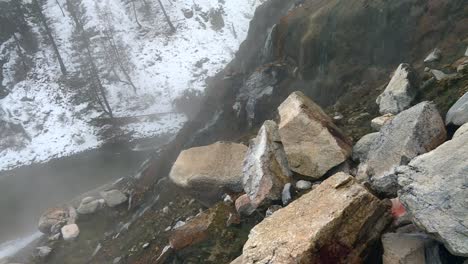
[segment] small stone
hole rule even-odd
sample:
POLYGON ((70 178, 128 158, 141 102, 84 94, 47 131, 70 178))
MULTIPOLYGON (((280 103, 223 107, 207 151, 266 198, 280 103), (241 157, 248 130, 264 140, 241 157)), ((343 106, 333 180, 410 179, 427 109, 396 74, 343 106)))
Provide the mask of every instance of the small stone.
POLYGON ((170 207, 166 206, 162 209, 162 211, 164 214, 168 214, 169 212, 169 208, 170 207))
POLYGON ((63 226, 61 230, 62 236, 65 241, 69 241, 74 239, 78 237, 80 232, 79 227, 75 224, 70 224, 70 225, 63 226))
POLYGON ((432 68, 431 72, 436 79, 438 81, 439 81, 450 78, 454 77, 457 74, 447 74, 439 70, 433 69, 432 68))
POLYGON ((125 194, 118 190, 114 190, 105 191, 100 193, 100 194, 103 198, 108 206, 111 207, 115 207, 126 202, 128 198, 127 197, 125 194))
POLYGON ((282 193, 282 202, 284 206, 285 206, 290 203, 292 199, 291 192, 291 187, 292 187, 291 183, 286 183, 284 187, 282 193))
POLYGON ((146 243, 142 245, 143 250, 144 249, 148 248, 150 244, 148 243, 146 243))
POLYGON ((334 117, 333 118, 334 121, 337 122, 338 122, 344 119, 344 116, 343 115, 339 113, 335 113, 334 117))
POLYGON ((392 114, 385 114, 385 115, 375 118, 371 121, 371 126, 374 130, 379 131, 383 126, 389 122, 394 119, 395 116, 392 114))
POLYGON ((426 63, 432 62, 440 60, 442 53, 440 49, 436 48, 426 57, 427 58, 423 61, 426 63))
POLYGON ((265 218, 269 217, 270 216, 275 212, 281 209, 283 207, 279 205, 273 205, 271 206, 267 209, 267 210, 265 214, 265 218))
POLYGON ((223 200, 225 203, 233 203, 232 197, 230 195, 226 195, 223 200))
POLYGON ((242 215, 251 215, 256 209, 252 204, 250 199, 248 195, 246 194, 245 194, 241 196, 236 200, 235 205, 237 212, 242 215))
POLYGON ((312 185, 312 183, 308 181, 302 180, 298 180, 300 181, 296 182, 296 189, 301 190, 307 190, 311 189, 312 185))
POLYGON ((121 257, 117 257, 113 260, 113 264, 117 264, 120 263, 120 262, 122 258, 121 257))
POLYGON ((42 258, 47 258, 45 257, 49 256, 52 251, 52 248, 51 248, 47 246, 43 246, 41 247, 37 247, 38 252, 38 256, 42 258))
POLYGON ((100 206, 101 205, 100 201, 92 197, 85 197, 81 202, 77 210, 78 213, 81 214, 91 214, 96 212, 100 206))
POLYGON ((426 72, 430 72, 430 68, 429 67, 425 67, 424 71, 426 72))

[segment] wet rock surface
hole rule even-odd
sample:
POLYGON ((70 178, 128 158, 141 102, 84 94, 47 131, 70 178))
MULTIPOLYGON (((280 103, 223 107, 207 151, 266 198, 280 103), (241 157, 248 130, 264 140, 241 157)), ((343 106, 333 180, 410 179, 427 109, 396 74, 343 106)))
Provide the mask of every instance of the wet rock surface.
POLYGON ((280 117, 279 130, 288 158, 289 163, 292 170, 302 175, 317 179, 323 176, 327 171, 345 161, 351 154, 351 144, 348 138, 339 130, 328 115, 315 103, 301 92, 294 92, 279 106, 278 110, 280 117))

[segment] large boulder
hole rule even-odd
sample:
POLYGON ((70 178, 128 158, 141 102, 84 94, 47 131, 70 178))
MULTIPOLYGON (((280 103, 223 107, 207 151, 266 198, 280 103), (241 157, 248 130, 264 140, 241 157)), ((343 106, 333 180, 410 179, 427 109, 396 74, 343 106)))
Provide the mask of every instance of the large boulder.
POLYGON ((375 132, 363 136, 358 142, 354 145, 352 155, 352 159, 356 161, 360 161, 361 162, 366 160, 371 147, 373 146, 375 140, 379 138, 379 132, 375 132))
POLYGON ((221 199, 223 194, 227 191, 235 192, 239 192, 243 190, 242 179, 242 165, 247 149, 247 145, 225 142, 217 142, 211 145, 192 148, 181 152, 170 172, 170 179, 177 185, 189 191, 195 197, 204 203, 211 204, 221 199))
POLYGON ((294 92, 280 105, 278 109, 280 117, 279 130, 288 158, 291 169, 299 174, 317 179, 321 177, 329 170, 345 161, 351 155, 352 149, 352 143, 335 125, 329 116, 327 116, 323 110, 309 98, 305 96, 302 92, 294 92))
POLYGON ((401 187, 398 193, 401 201, 412 215, 416 224, 427 232, 434 235, 442 242, 452 254, 461 256, 468 257, 468 162, 468 134, 464 133, 445 143, 436 149, 412 160, 409 165, 401 168, 398 181, 401 187))
POLYGON ((304 195, 286 207, 277 211, 253 228, 243 249, 242 263, 280 263, 284 264, 293 263, 358 263, 366 256, 363 256, 365 250, 371 243, 379 238, 382 231, 390 221, 390 213, 389 206, 374 196, 362 186, 355 181, 353 177, 344 173, 338 173, 326 180, 315 189, 304 195))
POLYGON ((378 136, 374 141, 368 153, 367 158, 364 162, 360 164, 358 176, 361 180, 370 180, 373 189, 382 194, 388 196, 396 196, 397 188, 397 174, 394 169, 400 165, 406 165, 412 159, 419 155, 432 150, 444 142, 446 138, 446 132, 444 123, 435 105, 430 102, 423 102, 415 106, 398 114, 392 121, 383 127, 378 136))
POLYGON ((397 69, 394 73, 389 83, 383 93, 377 98, 376 102, 379 106, 380 112, 382 114, 397 114, 402 111, 410 107, 412 102, 416 96, 417 90, 416 79, 414 71, 411 68, 409 64, 404 63, 399 65, 397 69))
POLYGON ((276 200, 281 200, 282 196, 282 191, 285 184, 291 181, 292 174, 289 168, 287 159, 278 130, 277 124, 273 121, 267 119, 261 128, 256 138, 251 141, 245 159, 243 167, 243 182, 244 190, 250 201, 253 208, 257 208, 269 201, 276 200))
POLYGON ((446 123, 447 125, 451 124, 453 125, 460 126, 468 122, 468 92, 467 92, 450 108, 446 116, 446 123))
POLYGON ((112 190, 111 190, 100 192, 100 194, 104 200, 108 207, 115 207, 124 203, 128 200, 127 196, 122 192, 119 190, 114 189, 112 190))
POLYGON ((468 123, 465 123, 465 124, 461 126, 461 127, 457 129, 453 137, 455 138, 467 133, 468 133, 468 123))

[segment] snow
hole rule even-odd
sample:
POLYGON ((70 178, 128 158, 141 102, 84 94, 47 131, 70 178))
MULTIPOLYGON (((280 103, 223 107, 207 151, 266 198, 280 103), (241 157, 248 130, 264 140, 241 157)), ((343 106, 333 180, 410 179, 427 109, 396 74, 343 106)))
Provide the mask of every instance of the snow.
MULTIPOLYGON (((99 12, 105 11, 110 14, 111 23, 115 28, 115 38, 126 46, 131 67, 130 77, 138 89, 136 94, 126 83, 103 80, 114 115, 118 117, 126 117, 170 113, 174 111, 171 102, 186 89, 205 90, 205 78, 215 74, 230 61, 247 34, 249 23, 257 6, 265 0, 247 0, 225 1, 212 0, 182 1, 162 1, 177 31, 173 34, 168 33, 168 27, 161 12, 157 10, 157 4, 154 0, 154 20, 143 15, 142 1, 137 1, 138 17, 143 29, 139 30, 135 21, 132 8, 124 6, 123 1, 105 0, 83 0, 89 20, 86 26, 102 30, 105 24, 100 19, 99 12), (211 9, 224 9, 223 17, 225 26, 220 30, 213 29, 210 22, 202 19, 211 9), (193 9, 194 15, 191 19, 184 16, 183 9, 193 9)), ((34 66, 25 81, 13 84, 13 67, 16 56, 14 49, 10 47, 10 60, 3 66, 4 84, 12 92, 5 98, 0 100, 0 108, 11 114, 11 118, 22 125, 31 139, 25 148, 18 150, 7 149, 0 152, 0 171, 28 164, 42 162, 99 147, 104 141, 99 136, 100 128, 89 122, 103 114, 95 110, 88 110, 86 104, 77 105, 71 102, 75 91, 65 88, 61 79, 61 74, 51 47, 42 41, 38 52, 33 56, 34 66)), ((71 40, 74 25, 66 12, 64 17, 55 0, 48 0, 44 6, 44 13, 50 18, 56 41, 68 71, 73 72, 78 70, 71 40)), ((121 130, 132 134, 134 139, 150 137, 165 133, 176 133, 186 121, 186 117, 181 114, 173 113, 160 116, 157 120, 141 118, 139 122, 122 126, 121 130)), ((0 55, 9 44, 4 42, 0 48, 0 55)), ((38 36, 39 28, 31 23, 38 36)), ((65 0, 58 0, 60 4, 65 8, 65 0)), ((99 43, 99 36, 93 42, 99 43)))

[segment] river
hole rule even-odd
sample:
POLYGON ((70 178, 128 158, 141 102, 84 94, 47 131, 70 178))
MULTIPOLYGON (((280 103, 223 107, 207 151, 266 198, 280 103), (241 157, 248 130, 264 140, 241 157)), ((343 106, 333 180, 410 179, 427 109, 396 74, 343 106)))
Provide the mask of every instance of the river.
POLYGON ((145 140, 144 146, 149 148, 135 150, 135 145, 121 144, 116 144, 58 159, 53 160, 43 164, 35 164, 18 168, 8 171, 0 172, 0 245, 8 241, 15 240, 32 234, 37 231, 37 225, 40 215, 48 208, 61 205, 86 192, 122 177, 133 175, 148 156, 152 150, 167 142, 169 136, 164 136, 149 140, 145 140))

